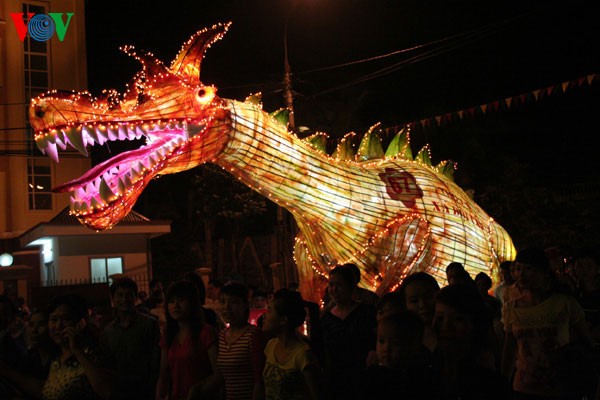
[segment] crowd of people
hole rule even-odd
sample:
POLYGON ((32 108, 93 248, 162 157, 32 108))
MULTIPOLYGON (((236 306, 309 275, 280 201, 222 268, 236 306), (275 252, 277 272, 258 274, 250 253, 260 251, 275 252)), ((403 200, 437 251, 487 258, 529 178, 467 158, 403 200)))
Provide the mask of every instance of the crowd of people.
POLYGON ((0 399, 84 400, 89 399, 165 400, 308 399, 430 399, 567 400, 600 399, 598 353, 600 338, 600 261, 593 251, 582 251, 570 259, 547 249, 530 248, 519 251, 515 260, 500 264, 501 282, 493 283, 492 277, 482 271, 473 278, 459 262, 450 263, 446 268, 447 284, 442 288, 433 276, 423 271, 409 274, 395 291, 379 295, 360 286, 361 273, 353 263, 335 266, 330 272, 326 294, 320 305, 303 299, 296 283, 272 293, 250 289, 244 282, 211 280, 206 288, 198 275, 190 272, 164 289, 159 281, 151 282, 149 296, 139 292, 136 282, 123 275, 109 284, 114 317, 101 327, 93 323, 84 296, 67 293, 55 298, 48 307, 32 307, 24 313, 6 296, 0 296, 0 399))

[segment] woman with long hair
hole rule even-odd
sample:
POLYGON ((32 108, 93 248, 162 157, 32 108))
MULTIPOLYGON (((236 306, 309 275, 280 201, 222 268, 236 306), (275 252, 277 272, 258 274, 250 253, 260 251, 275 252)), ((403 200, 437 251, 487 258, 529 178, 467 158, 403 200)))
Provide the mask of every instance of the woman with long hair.
POLYGON ((161 357, 159 379, 157 385, 157 399, 182 400, 189 400, 198 398, 209 398, 215 394, 218 385, 216 371, 217 345, 216 338, 213 328, 204 322, 197 288, 192 282, 182 280, 174 282, 168 289, 166 295, 165 309, 166 322, 165 331, 160 343, 161 349, 161 357))
POLYGON ((63 400, 113 398, 116 388, 116 374, 107 367, 108 362, 102 358, 102 353, 99 348, 98 339, 95 332, 88 324, 88 309, 84 298, 75 294, 65 294, 54 299, 48 309, 48 334, 59 350, 50 363, 48 375, 45 379, 23 374, 13 369, 7 369, 0 361, 0 376, 5 376, 14 383, 28 396, 32 398, 48 400, 63 400))

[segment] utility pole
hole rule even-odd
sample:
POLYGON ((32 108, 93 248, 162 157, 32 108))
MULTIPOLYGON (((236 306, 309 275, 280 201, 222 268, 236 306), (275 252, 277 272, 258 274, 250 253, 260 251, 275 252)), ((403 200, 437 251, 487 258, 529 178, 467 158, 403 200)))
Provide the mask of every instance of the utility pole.
POLYGON ((289 121, 288 119, 289 129, 293 132, 295 132, 295 122, 293 100, 292 82, 291 75, 291 70, 288 57, 288 51, 287 38, 288 28, 290 16, 294 7, 292 6, 287 14, 285 21, 284 28, 284 34, 283 38, 284 44, 284 90, 283 92, 286 105, 289 111, 289 121))
MULTIPOLYGON (((279 205, 277 208, 277 241, 279 254, 283 267, 283 280, 286 287, 289 282, 297 280, 297 274, 291 253, 293 249, 293 239, 296 233, 295 222, 289 212, 279 205)), ((284 24, 283 45, 284 43, 284 60, 283 95, 286 106, 289 111, 288 127, 290 131, 295 132, 295 119, 293 102, 292 77, 288 56, 288 50, 287 39, 289 20, 296 3, 294 2, 287 13, 284 24)))

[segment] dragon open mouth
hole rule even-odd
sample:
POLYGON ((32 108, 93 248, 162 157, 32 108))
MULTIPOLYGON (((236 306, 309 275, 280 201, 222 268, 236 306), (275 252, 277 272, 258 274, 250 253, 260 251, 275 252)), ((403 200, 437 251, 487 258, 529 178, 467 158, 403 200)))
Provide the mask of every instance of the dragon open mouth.
MULTIPOLYGON (((80 218, 90 221, 99 217, 108 212, 115 213, 131 209, 139 194, 152 178, 159 174, 166 166, 167 160, 170 164, 186 151, 190 137, 201 134, 206 129, 209 119, 192 123, 186 120, 177 120, 150 122, 140 124, 126 123, 102 124, 87 124, 53 129, 36 134, 36 143, 41 151, 58 162, 58 149, 65 150, 69 146, 87 156, 87 146, 102 145, 108 142, 143 139, 146 143, 140 148, 122 153, 97 165, 78 178, 54 188, 54 192, 71 192, 70 203, 71 212, 80 218)), ((99 229, 105 226, 99 225, 99 229)))

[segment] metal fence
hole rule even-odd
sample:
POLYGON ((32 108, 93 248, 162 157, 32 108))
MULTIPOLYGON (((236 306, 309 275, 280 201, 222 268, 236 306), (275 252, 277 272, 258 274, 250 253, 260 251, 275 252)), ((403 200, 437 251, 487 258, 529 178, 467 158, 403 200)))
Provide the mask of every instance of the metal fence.
POLYGON ((138 287, 138 291, 144 291, 148 292, 149 288, 149 277, 144 274, 138 274, 134 275, 128 274, 120 274, 105 278, 82 278, 58 280, 48 280, 40 282, 40 287, 43 288, 68 287, 87 285, 106 285, 108 286, 112 283, 113 279, 119 276, 126 276, 135 281, 138 287))

